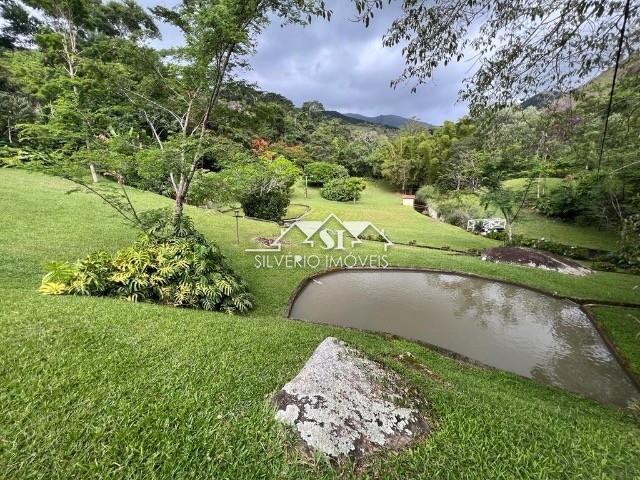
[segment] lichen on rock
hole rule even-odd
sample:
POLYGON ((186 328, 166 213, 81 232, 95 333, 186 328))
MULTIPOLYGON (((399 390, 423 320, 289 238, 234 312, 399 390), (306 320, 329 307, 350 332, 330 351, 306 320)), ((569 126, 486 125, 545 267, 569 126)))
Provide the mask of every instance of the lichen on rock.
POLYGON ((274 402, 277 408, 276 419, 293 427, 308 451, 320 451, 333 458, 348 456, 358 459, 373 452, 384 450, 398 450, 407 446, 428 433, 429 426, 417 408, 419 401, 402 383, 397 375, 382 368, 379 364, 367 359, 356 350, 333 337, 327 337, 316 349, 300 372, 275 395, 274 402))

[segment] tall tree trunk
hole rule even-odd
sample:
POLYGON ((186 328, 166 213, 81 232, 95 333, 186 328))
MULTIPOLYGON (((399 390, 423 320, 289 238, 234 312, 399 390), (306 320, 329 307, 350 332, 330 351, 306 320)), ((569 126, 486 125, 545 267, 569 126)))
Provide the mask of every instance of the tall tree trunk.
POLYGON ((176 193, 175 210, 175 214, 176 218, 180 218, 182 215, 183 211, 184 197, 182 193, 178 193, 177 195, 176 193))

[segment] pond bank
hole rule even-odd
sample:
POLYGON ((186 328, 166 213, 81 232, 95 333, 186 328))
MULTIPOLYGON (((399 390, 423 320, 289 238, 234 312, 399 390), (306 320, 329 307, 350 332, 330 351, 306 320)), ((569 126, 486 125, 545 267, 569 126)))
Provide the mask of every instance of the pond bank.
POLYGON ((581 394, 605 403, 625 406, 629 400, 640 398, 637 388, 586 313, 575 302, 546 294, 531 288, 464 275, 408 269, 351 269, 315 276, 301 285, 289 308, 288 317, 395 335, 437 347, 487 365, 581 394))

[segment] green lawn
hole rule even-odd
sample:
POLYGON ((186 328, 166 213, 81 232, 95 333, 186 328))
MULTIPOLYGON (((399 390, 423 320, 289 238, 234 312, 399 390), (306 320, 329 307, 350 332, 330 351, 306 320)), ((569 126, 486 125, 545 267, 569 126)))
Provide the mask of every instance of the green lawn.
POLYGON ((608 337, 613 340, 619 353, 627 363, 631 371, 640 382, 640 309, 636 309, 613 307, 592 307, 597 316, 598 321, 606 332, 608 337))
MULTIPOLYGON (((0 478, 85 478, 89 477, 168 478, 467 478, 632 478, 640 476, 640 427, 627 413, 505 373, 483 370, 450 359, 413 343, 355 331, 282 319, 288 296, 309 270, 257 270, 244 248, 256 246, 255 236, 277 236, 276 225, 244 219, 240 220, 240 246, 235 245, 235 218, 188 207, 200 231, 220 244, 235 269, 247 279, 256 299, 256 311, 242 317, 99 298, 40 296, 36 291, 45 261, 77 258, 99 248, 113 250, 131 242, 137 234, 96 198, 84 193, 65 194, 73 186, 58 178, 7 169, 0 171, 0 257, 0 407, 0 478), (404 376, 426 400, 439 425, 430 437, 407 452, 373 460, 360 469, 335 468, 320 459, 304 459, 296 452, 282 447, 293 443, 288 430, 275 422, 268 398, 298 371, 320 340, 332 334, 356 346, 404 376), (437 375, 429 377, 397 361, 399 353, 408 351, 437 375)), ((393 264, 453 269, 522 282, 560 294, 640 303, 640 277, 602 272, 579 279, 555 273, 483 262, 476 258, 425 249, 395 246, 388 253, 393 264)), ((426 218, 401 205, 398 196, 371 184, 357 205, 324 202, 314 189, 306 200, 298 190, 294 202, 313 206, 309 218, 321 219, 330 211, 345 219, 373 221, 395 240, 477 249, 492 242, 426 218)), ((143 209, 169 205, 171 201, 146 192, 132 192, 133 201, 143 209)), ((379 252, 380 245, 372 242, 361 247, 362 253, 379 252)), ((293 243, 289 250, 295 253, 307 248, 293 243)))
MULTIPOLYGON (((543 195, 548 194, 562 185, 564 179, 553 177, 543 177, 533 181, 528 197, 535 198, 538 194, 543 195)), ((529 178, 517 178, 506 180, 502 182, 504 187, 510 189, 515 189, 524 191, 529 181, 529 178)))
MULTIPOLYGON (((514 226, 514 233, 530 238, 543 238, 570 245, 611 251, 617 248, 618 237, 615 231, 601 229, 591 226, 579 225, 550 218, 530 210, 523 210, 518 220, 514 226)), ((530 189, 528 197, 530 206, 535 203, 538 192, 542 195, 547 195, 555 189, 559 188, 564 180, 560 178, 551 178, 540 178, 540 190, 538 190, 538 181, 536 180, 530 189)), ((529 179, 523 178, 506 180, 503 184, 506 188, 523 191, 529 179)))
POLYGON ((418 244, 436 247, 449 247, 454 249, 485 248, 498 245, 500 243, 467 232, 463 229, 443 222, 439 222, 417 212, 411 207, 403 206, 400 194, 389 191, 384 184, 376 182, 369 182, 360 199, 356 204, 350 203, 331 202, 322 198, 318 188, 308 188, 308 198, 304 198, 304 189, 299 186, 295 189, 292 202, 312 206, 312 212, 304 219, 318 219, 326 217, 329 213, 333 213, 343 220, 357 220, 370 221, 381 227, 392 241, 407 243, 413 240, 418 244))
POLYGON ((514 232, 529 238, 543 238, 570 245, 610 251, 616 250, 619 238, 615 231, 599 229, 595 227, 578 225, 546 217, 530 210, 523 210, 520 218, 514 226, 514 232))

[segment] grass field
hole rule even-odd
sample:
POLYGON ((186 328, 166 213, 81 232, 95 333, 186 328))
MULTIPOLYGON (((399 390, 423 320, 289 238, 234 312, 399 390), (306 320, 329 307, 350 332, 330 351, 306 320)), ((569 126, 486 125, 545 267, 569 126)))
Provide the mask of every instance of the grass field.
MULTIPOLYGON (((530 238, 543 238, 570 245, 611 251, 616 249, 619 238, 615 231, 601 229, 593 226, 578 225, 543 216, 529 209, 524 209, 521 214, 519 219, 514 226, 514 233, 530 238)), ((557 178, 541 178, 539 195, 547 195, 562 184, 563 179, 557 178)), ((524 191, 528 180, 524 178, 518 178, 505 181, 504 186, 510 189, 524 191)), ((530 204, 534 204, 538 193, 538 181, 536 180, 532 186, 528 197, 530 204)))
POLYGON ((570 245, 610 251, 617 250, 619 238, 615 231, 600 229, 596 227, 578 225, 546 217, 530 210, 523 210, 521 217, 514 227, 514 233, 523 235, 529 238, 543 238, 570 245))
MULTIPOLYGON (((247 280, 256 298, 256 310, 247 316, 234 316, 98 298, 38 296, 37 290, 45 261, 73 260, 99 248, 114 250, 131 242, 137 234, 94 196, 83 193, 66 194, 72 185, 60 179, 14 170, 0 170, 0 222, 0 331, 0 478, 84 478, 91 477, 162 478, 595 478, 632 478, 640 476, 640 427, 630 414, 505 373, 480 369, 453 360, 410 342, 354 331, 287 320, 281 316, 291 291, 311 270, 262 270, 254 268, 253 259, 243 249, 256 246, 256 236, 277 236, 276 225, 244 219, 240 220, 240 246, 235 245, 235 219, 228 215, 188 208, 199 230, 219 244, 233 266, 247 280), (293 443, 288 430, 275 422, 268 398, 296 373, 319 342, 329 334, 345 340, 401 374, 427 401, 438 426, 426 441, 401 454, 375 459, 356 471, 349 465, 336 468, 319 459, 303 459, 295 449, 282 448, 293 443), (426 376, 398 361, 399 354, 409 351, 436 376, 426 376)), ((477 273, 492 278, 512 280, 566 295, 640 303, 640 277, 602 272, 576 279, 558 273, 486 263, 476 258, 425 249, 395 246, 388 252, 393 265, 422 266, 477 273)), ((458 248, 483 248, 493 242, 419 215, 382 187, 371 184, 358 204, 337 204, 321 199, 314 189, 306 200, 298 189, 293 201, 313 207, 308 219, 323 219, 330 211, 347 220, 368 220, 385 229, 391 239, 458 248)), ((132 191, 132 199, 142 210, 171 205, 169 200, 149 193, 132 191)), ((360 251, 379 253, 380 245, 368 241, 360 251)), ((292 244, 289 251, 298 253, 309 247, 292 244)))
POLYGON ((640 379, 640 334, 640 311, 637 309, 598 306, 593 308, 602 327, 615 344, 618 351, 627 363, 630 370, 640 382, 640 379))
POLYGON ((436 247, 449 247, 455 249, 482 248, 498 245, 500 243, 482 237, 471 234, 458 227, 434 220, 417 212, 413 208, 402 205, 401 196, 388 190, 384 184, 370 181, 357 204, 326 201, 320 195, 319 189, 308 188, 308 198, 304 198, 304 188, 297 187, 291 202, 312 206, 312 213, 304 219, 322 219, 332 212, 344 220, 363 220, 370 221, 383 228, 392 241, 407 243, 413 240, 418 244, 436 247))

